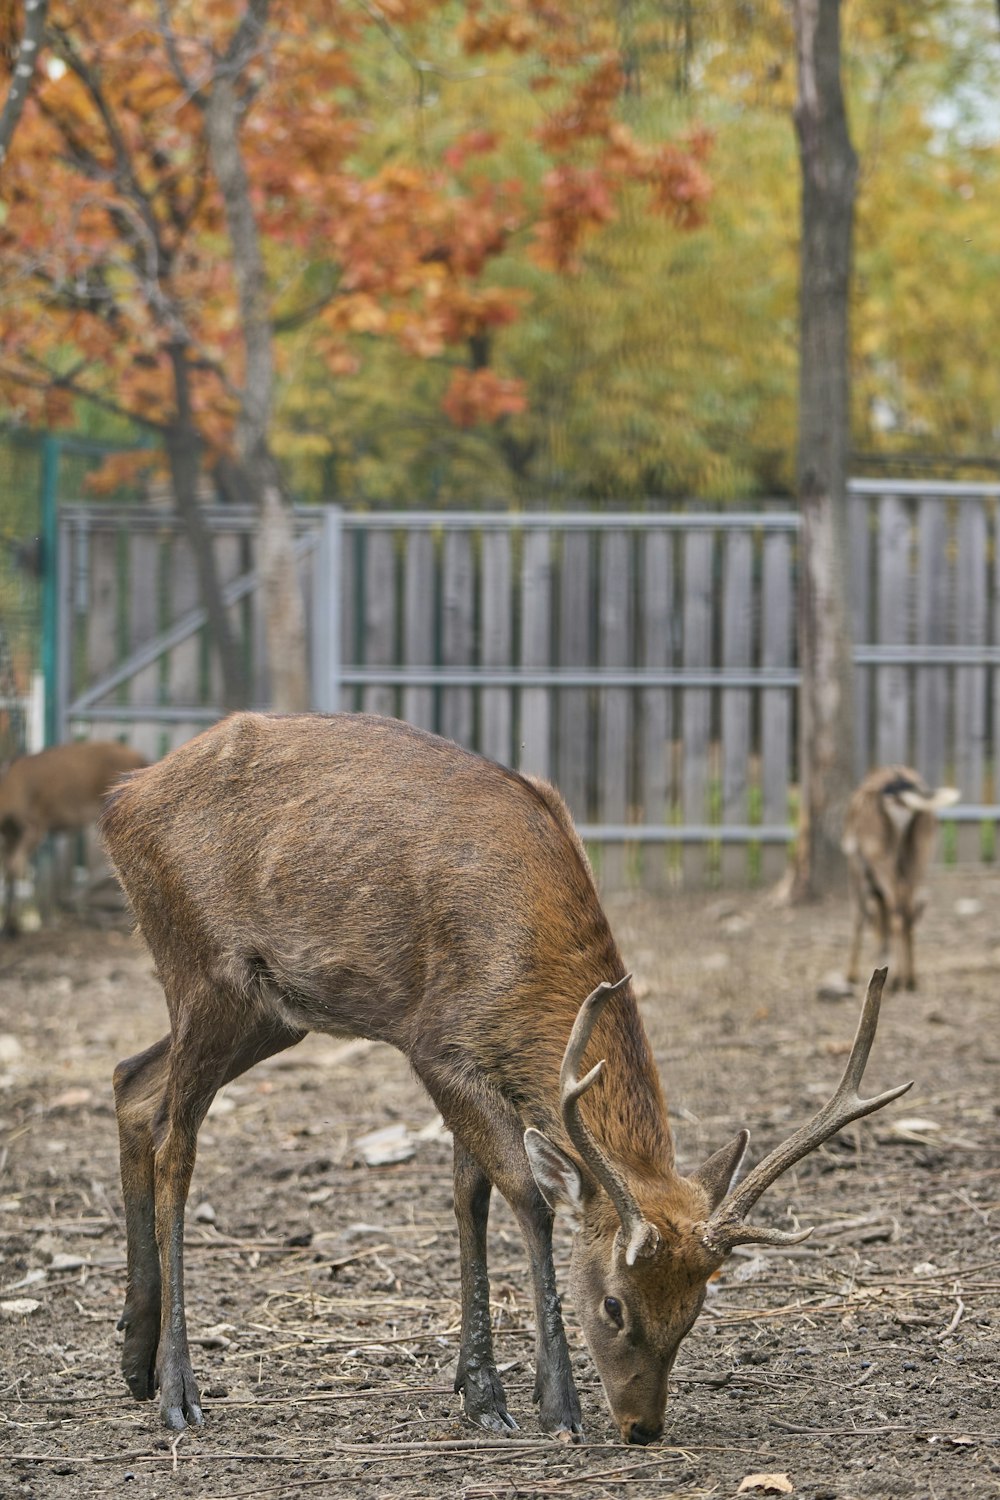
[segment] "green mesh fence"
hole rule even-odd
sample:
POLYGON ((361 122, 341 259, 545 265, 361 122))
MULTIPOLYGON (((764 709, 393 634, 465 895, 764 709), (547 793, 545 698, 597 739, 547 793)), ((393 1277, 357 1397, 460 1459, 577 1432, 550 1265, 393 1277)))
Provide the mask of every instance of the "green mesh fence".
POLYGON ((26 709, 32 674, 41 669, 41 577, 44 564, 41 539, 42 447, 39 440, 5 436, 0 437, 0 766, 25 747, 26 709))
MULTIPOLYGON (((59 503, 88 499, 88 476, 111 454, 122 451, 127 445, 92 440, 84 437, 0 431, 0 765, 25 748, 26 706, 34 673, 45 673, 47 700, 47 733, 50 738, 54 727, 55 575, 55 520, 59 503)), ((102 500, 130 502, 140 496, 125 486, 111 495, 102 495, 102 500)))

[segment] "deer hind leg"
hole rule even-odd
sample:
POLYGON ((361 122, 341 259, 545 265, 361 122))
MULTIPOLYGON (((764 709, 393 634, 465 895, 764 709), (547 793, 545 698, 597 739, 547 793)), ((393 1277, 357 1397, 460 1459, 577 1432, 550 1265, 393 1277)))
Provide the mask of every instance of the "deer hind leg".
POLYGON ((493 1349, 487 1265, 486 1236, 492 1185, 490 1179, 456 1137, 454 1143, 454 1201, 460 1248, 462 1318, 461 1347, 454 1389, 462 1395, 466 1415, 488 1430, 504 1434, 518 1427, 507 1411, 505 1393, 496 1367, 493 1349))
MULTIPOLYGON (((536 1313, 536 1379, 534 1395, 544 1431, 567 1434, 577 1440, 582 1434, 582 1418, 564 1331, 552 1257, 552 1213, 539 1191, 530 1170, 523 1146, 523 1124, 511 1105, 470 1059, 461 1058, 449 1067, 439 1061, 448 1051, 428 1036, 423 1047, 411 1052, 411 1061, 454 1134, 485 1175, 504 1196, 516 1217, 528 1251, 536 1313)), ((475 1262, 466 1270, 464 1258, 472 1253, 469 1241, 462 1245, 463 1279, 475 1277, 475 1262)), ((482 1318, 484 1306, 488 1315, 488 1295, 480 1290, 473 1306, 482 1318)), ((485 1283, 485 1247, 482 1253, 481 1275, 485 1283)))
POLYGON ((5 884, 3 935, 12 938, 19 936, 20 928, 15 908, 16 896, 16 883, 28 874, 30 856, 41 841, 42 832, 22 823, 15 818, 8 818, 1 829, 4 845, 3 860, 5 884))
POLYGON ((126 1331, 122 1370, 134 1396, 146 1400, 158 1384, 163 1422, 174 1430, 202 1423, 201 1405, 188 1350, 183 1285, 184 1210, 195 1161, 197 1132, 218 1089, 258 1061, 296 1043, 305 1034, 264 1016, 248 1020, 245 1007, 216 1002, 202 1012, 202 1025, 191 1024, 193 994, 176 1012, 190 1019, 148 1052, 120 1066, 116 1080, 129 1253, 129 1281, 122 1323, 126 1331))
POLYGON ((113 1075, 120 1148, 120 1166, 127 1235, 127 1273, 125 1306, 117 1327, 124 1332, 122 1370, 130 1391, 137 1400, 151 1399, 155 1389, 155 1364, 161 1313, 161 1284, 159 1255, 156 1241, 154 1199, 154 1165, 155 1135, 162 1118, 169 1065, 170 1036, 165 1037, 145 1051, 118 1064, 113 1075))

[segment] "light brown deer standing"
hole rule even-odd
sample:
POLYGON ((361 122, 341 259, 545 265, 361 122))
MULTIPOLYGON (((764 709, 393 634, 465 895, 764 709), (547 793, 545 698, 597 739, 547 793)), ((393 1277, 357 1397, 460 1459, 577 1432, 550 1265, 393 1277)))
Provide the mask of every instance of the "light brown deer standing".
POLYGON ((916 771, 898 764, 872 770, 859 785, 848 804, 842 843, 848 862, 852 915, 852 932, 847 979, 856 983, 863 930, 868 921, 879 929, 880 963, 892 963, 894 987, 916 988, 912 931, 926 904, 925 880, 937 830, 936 811, 957 803, 960 793, 953 787, 929 788, 916 771))
POLYGON ((14 759, 0 781, 0 836, 5 883, 4 934, 16 936, 17 926, 14 908, 16 881, 27 875, 29 858, 48 834, 77 831, 97 821, 108 790, 123 773, 146 765, 145 758, 128 746, 116 741, 82 741, 55 747, 14 759))
POLYGON ((404 1051, 454 1134, 454 1205, 460 1241, 462 1331, 456 1383, 469 1417, 493 1432, 514 1428, 493 1358, 486 1256, 487 1215, 494 1185, 512 1205, 529 1253, 536 1314, 536 1399, 544 1429, 577 1437, 582 1429, 551 1257, 553 1212, 563 1208, 575 1228, 570 1276, 575 1306, 622 1438, 643 1444, 660 1436, 673 1357, 701 1308, 708 1278, 739 1243, 790 1243, 805 1237, 743 1222, 769 1183, 841 1127, 897 1098, 909 1084, 864 1101, 856 1093, 875 1033, 884 973, 874 976, 846 1073, 830 1104, 729 1192, 749 1139, 745 1130, 689 1177, 678 1174, 660 1082, 636 1003, 568 811, 554 789, 395 720, 361 715, 285 717, 239 713, 124 783, 102 819, 106 843, 155 960, 170 1012, 171 1034, 115 1070, 128 1248, 122 1371, 135 1398, 150 1398, 159 1385, 162 1418, 172 1429, 203 1420, 185 1329, 182 1256, 184 1209, 195 1159, 197 1130, 217 1090, 254 1063, 298 1042, 309 1030, 379 1039, 404 1051))

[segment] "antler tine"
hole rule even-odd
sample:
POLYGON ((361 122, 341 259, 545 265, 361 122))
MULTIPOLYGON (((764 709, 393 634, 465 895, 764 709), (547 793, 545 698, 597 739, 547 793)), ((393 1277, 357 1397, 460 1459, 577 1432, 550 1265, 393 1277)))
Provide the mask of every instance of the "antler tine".
POLYGON ((579 1100, 597 1081, 605 1066, 604 1058, 595 1064, 582 1079, 577 1076, 577 1071, 597 1021, 609 999, 631 980, 630 973, 616 983, 602 982, 581 1005, 568 1040, 560 1072, 561 1108, 566 1131, 584 1164, 598 1184, 606 1191, 621 1221, 626 1247, 626 1260, 631 1265, 637 1254, 650 1252, 659 1241, 658 1232, 644 1218, 622 1175, 614 1168, 580 1117, 578 1106, 579 1100))
POLYGON ((744 1225, 744 1218, 769 1186, 788 1169, 849 1123, 879 1110, 912 1088, 912 1081, 865 1100, 858 1092, 876 1033, 887 968, 873 971, 849 1059, 834 1095, 814 1117, 754 1167, 738 1187, 721 1203, 706 1223, 702 1241, 711 1252, 726 1255, 737 1243, 794 1244, 809 1236, 811 1229, 793 1233, 744 1225))

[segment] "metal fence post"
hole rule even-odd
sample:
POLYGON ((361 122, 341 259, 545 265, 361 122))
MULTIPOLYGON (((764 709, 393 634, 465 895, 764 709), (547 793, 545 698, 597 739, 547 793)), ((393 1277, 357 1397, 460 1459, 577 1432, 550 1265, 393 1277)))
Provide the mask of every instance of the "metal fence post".
POLYGON ((337 712, 340 705, 341 679, 341 584, 343 524, 341 507, 325 506, 322 511, 322 519, 317 547, 314 552, 314 568, 313 607, 311 627, 312 641, 312 690, 313 708, 322 712, 337 712))

